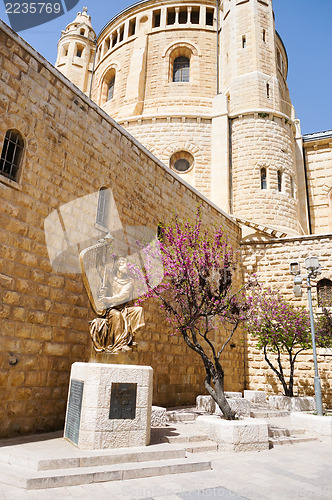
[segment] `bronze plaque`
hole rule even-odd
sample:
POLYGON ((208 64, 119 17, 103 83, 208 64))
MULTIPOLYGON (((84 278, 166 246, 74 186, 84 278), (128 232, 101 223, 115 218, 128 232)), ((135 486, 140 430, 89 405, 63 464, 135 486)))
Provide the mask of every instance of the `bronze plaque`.
POLYGON ((65 435, 69 440, 78 445, 81 412, 83 391, 84 386, 84 382, 73 379, 71 381, 70 388, 68 405, 66 421, 65 428, 65 435))
POLYGON ((110 406, 109 419, 135 419, 136 407, 137 383, 112 383, 111 390, 111 397, 110 406))

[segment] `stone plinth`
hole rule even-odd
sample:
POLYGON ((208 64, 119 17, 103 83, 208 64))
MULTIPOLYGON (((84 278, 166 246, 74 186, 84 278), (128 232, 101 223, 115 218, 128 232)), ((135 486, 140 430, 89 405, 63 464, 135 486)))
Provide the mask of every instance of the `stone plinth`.
POLYGON ((113 448, 148 445, 150 440, 153 372, 152 367, 140 366, 118 365, 95 363, 76 363, 72 364, 64 437, 81 449, 96 449, 113 448))
POLYGON ((217 442, 219 450, 228 451, 239 451, 264 450, 269 448, 268 437, 268 424, 263 420, 247 418, 242 420, 232 420, 234 421, 225 420, 217 416, 200 416, 195 420, 200 429, 212 440, 217 442))
MULTIPOLYGON (((232 410, 235 412, 238 417, 250 417, 250 403, 248 400, 241 398, 243 399, 237 398, 228 398, 227 401, 232 410)), ((218 415, 222 415, 220 408, 216 404, 215 414, 218 415)))
POLYGON ((255 403, 265 403, 266 401, 266 395, 264 391, 246 390, 244 390, 244 398, 249 401, 255 403))
POLYGON ((241 392, 225 391, 225 394, 226 398, 235 399, 240 399, 242 398, 242 394, 241 392))
POLYGON ((166 408, 162 407, 154 406, 152 406, 151 421, 151 427, 165 427, 167 423, 167 421, 166 408))
POLYGON ((215 412, 216 404, 212 397, 209 395, 201 395, 196 397, 196 408, 201 411, 205 411, 211 414, 215 412))
POLYGON ((302 397, 289 397, 280 395, 282 396, 269 396, 269 404, 270 408, 290 411, 294 412, 309 411, 316 411, 315 398, 310 396, 302 397))

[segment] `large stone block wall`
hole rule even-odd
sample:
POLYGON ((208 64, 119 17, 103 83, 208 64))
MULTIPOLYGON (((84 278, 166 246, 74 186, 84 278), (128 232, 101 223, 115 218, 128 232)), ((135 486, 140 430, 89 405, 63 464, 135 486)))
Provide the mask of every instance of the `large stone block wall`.
POLYGON ((211 175, 210 171, 211 159, 211 119, 187 118, 185 116, 181 118, 166 118, 135 120, 121 123, 125 128, 159 159, 166 165, 169 166, 171 156, 178 151, 187 151, 194 157, 194 163, 192 169, 187 174, 179 174, 182 178, 197 189, 204 195, 210 198, 211 186, 211 175))
POLYGON ((290 123, 285 123, 285 119, 271 114, 267 116, 256 113, 242 116, 232 121, 232 158, 233 200, 234 214, 256 222, 260 222, 295 233, 299 232, 299 225, 297 219, 297 201, 293 130, 290 123), (267 168, 267 189, 261 189, 260 168, 267 168), (282 171, 282 191, 278 192, 277 170, 282 171), (294 199, 291 195, 290 177, 294 181, 294 199))
POLYGON ((312 232, 316 234, 323 233, 332 233, 332 142, 331 138, 320 140, 307 142, 303 143, 307 169, 308 187, 310 211, 312 228, 312 232))
MULTIPOLYGON (((311 254, 316 255, 321 263, 322 273, 318 279, 328 278, 332 280, 332 263, 331 259, 332 243, 332 235, 308 236, 296 238, 290 238, 263 243, 242 243, 241 248, 244 272, 251 274, 255 273, 260 283, 265 287, 280 291, 282 295, 296 304, 308 307, 308 295, 304 285, 302 298, 295 298, 293 292, 293 277, 289 271, 289 263, 292 258, 299 260, 302 268, 302 274, 305 274, 304 259, 311 254)), ((249 389, 263 389, 269 394, 281 394, 282 388, 277 378, 267 364, 261 351, 256 349, 253 339, 248 338, 247 342, 246 361, 246 384, 249 389)), ((295 378, 294 393, 301 395, 314 395, 314 372, 312 351, 306 351, 298 355, 295 370, 295 378)), ((330 408, 332 403, 332 351, 318 348, 318 363, 322 386, 323 402, 330 408)), ((317 306, 317 294, 314 287, 312 293, 313 297, 314 313, 320 312, 317 306)), ((286 363, 286 357, 282 358, 286 363)))
MULTIPOLYGON (((159 221, 168 222, 174 210, 186 217, 192 217, 197 205, 202 204, 203 225, 223 224, 232 245, 237 249, 240 235, 238 226, 156 159, 139 143, 91 101, 18 36, 1 22, 0 41, 0 88, 0 148, 7 129, 14 128, 21 132, 25 142, 25 150, 19 183, 0 177, 1 207, 1 307, 0 416, 2 436, 61 428, 64 420, 70 368, 72 362, 95 360, 103 362, 150 365, 154 370, 154 403, 161 405, 181 405, 195 402, 195 396, 203 391, 204 370, 198 357, 189 351, 178 336, 169 336, 172 332, 161 315, 158 305, 151 301, 145 304, 146 327, 137 334, 138 349, 128 354, 99 356, 93 352, 88 332, 88 321, 94 317, 80 275, 59 273, 53 270, 48 257, 44 231, 44 220, 50 213, 66 203, 88 194, 97 192, 102 186, 111 187, 122 224, 143 225, 156 229, 159 221)), ((240 330, 235 340, 236 347, 225 350, 226 389, 232 391, 242 390, 244 381, 243 349, 240 330)))

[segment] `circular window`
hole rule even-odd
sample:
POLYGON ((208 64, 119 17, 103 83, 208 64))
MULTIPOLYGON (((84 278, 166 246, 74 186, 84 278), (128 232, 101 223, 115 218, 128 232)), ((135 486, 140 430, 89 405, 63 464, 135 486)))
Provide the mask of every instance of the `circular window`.
POLYGON ((192 155, 186 151, 180 151, 175 153, 174 153, 170 159, 170 165, 172 169, 179 173, 186 173, 190 171, 193 167, 194 163, 194 159, 192 155))
POLYGON ((188 160, 180 158, 181 159, 176 160, 174 164, 174 169, 181 172, 185 172, 190 169, 190 164, 188 160))

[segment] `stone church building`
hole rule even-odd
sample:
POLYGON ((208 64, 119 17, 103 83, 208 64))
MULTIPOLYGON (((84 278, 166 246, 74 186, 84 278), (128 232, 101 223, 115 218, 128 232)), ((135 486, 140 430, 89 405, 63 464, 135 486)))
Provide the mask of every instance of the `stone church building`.
MULTIPOLYGON (((298 304, 307 305, 307 292, 295 299, 289 265, 291 257, 302 262, 310 253, 318 256, 323 271, 314 290, 315 312, 319 314, 321 298, 332 300, 332 131, 303 135, 287 87, 288 58, 284 44, 275 29, 272 0, 221 0, 218 7, 213 0, 142 0, 111 19, 97 36, 86 8, 61 33, 55 68, 2 22, 0 26, 0 114, 0 170, 2 257, 0 272, 1 296, 1 389, 0 408, 2 436, 60 428, 64 420, 70 365, 77 360, 151 365, 154 369, 154 403, 169 406, 192 404, 197 394, 204 392, 201 363, 165 325, 154 302, 146 304, 146 326, 138 338, 138 348, 127 354, 96 356, 89 341, 88 320, 94 317, 79 274, 52 267, 44 230, 45 219, 73 200, 96 193, 96 210, 102 189, 111 189, 122 223, 157 228, 159 222, 170 220, 173 209, 188 218, 201 203, 204 225, 222 224, 234 248, 242 255, 238 285, 254 272, 263 284, 277 289, 298 304)), ((275 377, 269 373, 264 360, 239 330, 232 347, 225 351, 226 390, 263 389, 270 393, 281 391, 275 377)), ((313 371, 312 352, 299 355, 295 393, 313 394, 313 371)), ((325 405, 332 405, 332 355, 327 349, 317 351, 325 405)), ((82 213, 74 220, 58 219, 66 236, 68 228, 86 222, 87 214, 82 213)), ((97 224, 95 231, 96 242, 108 230, 97 224)), ((79 239, 65 245, 78 245, 79 239)))

